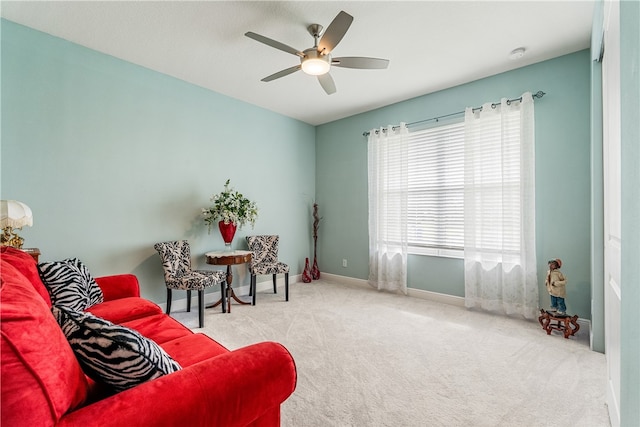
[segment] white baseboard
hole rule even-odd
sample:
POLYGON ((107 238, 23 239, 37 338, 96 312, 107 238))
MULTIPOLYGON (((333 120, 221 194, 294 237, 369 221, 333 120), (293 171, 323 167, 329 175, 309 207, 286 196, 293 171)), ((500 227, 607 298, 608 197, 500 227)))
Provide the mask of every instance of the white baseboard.
MULTIPOLYGON (((464 307, 464 298, 428 291, 412 288, 407 288, 408 296, 456 306, 464 307)), ((370 286, 367 280, 326 273, 321 273, 321 278, 341 283, 365 287, 369 289, 375 289, 370 286)))
POLYGON ((439 293, 435 292, 412 288, 408 288, 408 295, 414 297, 435 302, 456 306, 461 307, 465 307, 465 302, 463 297, 456 296, 439 293))
MULTIPOLYGON (((256 292, 272 290, 273 283, 271 276, 258 276, 261 277, 265 277, 266 279, 256 283, 256 292)), ((171 307, 172 311, 184 311, 187 307, 187 303, 186 292, 183 292, 184 297, 182 298, 172 300, 171 307)), ((219 288, 217 292, 213 292, 205 293, 205 305, 213 304, 221 298, 219 288)), ((233 286, 233 288, 235 293, 240 296, 249 294, 249 284, 238 286, 239 287, 233 286)), ((198 291, 192 291, 191 298, 191 308, 197 310, 198 306, 198 291)), ((278 275, 276 282, 277 289, 284 289, 284 275, 278 275)), ((301 280, 301 275, 289 276, 289 285, 296 283, 301 280)), ((163 312, 166 311, 166 302, 157 304, 162 308, 163 312)))
POLYGON ((343 284, 354 285, 367 288, 372 289, 367 280, 359 279, 351 277, 344 276, 321 272, 320 277, 327 280, 343 284))

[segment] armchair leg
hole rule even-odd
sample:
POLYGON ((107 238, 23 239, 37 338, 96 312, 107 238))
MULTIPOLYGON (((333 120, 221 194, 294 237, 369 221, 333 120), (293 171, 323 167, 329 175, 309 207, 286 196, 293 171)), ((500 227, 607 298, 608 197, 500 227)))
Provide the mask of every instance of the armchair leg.
POLYGON ((191 290, 187 290, 187 312, 190 312, 191 306, 191 290))
POLYGON ((226 313, 227 298, 226 293, 226 288, 227 286, 226 281, 224 281, 220 283, 221 293, 221 297, 222 313, 226 313))
POLYGON ((199 327, 203 329, 204 323, 204 290, 202 289, 203 290, 198 290, 198 299, 199 319, 199 327))
POLYGON ((172 296, 172 292, 170 288, 167 288, 167 297, 166 314, 169 315, 170 313, 172 296))
POLYGON ((274 274, 273 275, 273 284, 274 294, 277 294, 277 290, 276 277, 278 275, 274 274))
POLYGON ((250 293, 252 297, 252 305, 256 306, 256 284, 257 278, 256 280, 256 275, 251 275, 250 286, 250 293))
POLYGON ((289 301, 289 273, 285 273, 285 300, 288 301, 289 301))

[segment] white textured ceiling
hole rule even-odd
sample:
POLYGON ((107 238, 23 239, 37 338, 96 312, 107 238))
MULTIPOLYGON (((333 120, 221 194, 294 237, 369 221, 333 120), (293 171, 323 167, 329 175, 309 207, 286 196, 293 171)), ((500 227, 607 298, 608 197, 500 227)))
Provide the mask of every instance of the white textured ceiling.
POLYGON ((2 17, 12 21, 276 112, 315 125, 324 123, 583 49, 589 47, 593 7, 593 1, 377 1, 205 1, 197 2, 175 1, 4 1, 0 2, 2 17), (360 70, 333 68, 331 72, 338 92, 327 96, 315 78, 298 72, 268 83, 260 82, 261 78, 299 63, 299 58, 244 37, 245 32, 252 31, 276 40, 300 50, 313 46, 313 39, 305 29, 309 24, 318 23, 326 28, 341 9, 354 16, 354 21, 344 38, 332 52, 333 56, 367 56, 390 59, 389 69, 383 70, 360 70), (527 48, 525 56, 516 61, 508 59, 508 54, 517 47, 527 48))

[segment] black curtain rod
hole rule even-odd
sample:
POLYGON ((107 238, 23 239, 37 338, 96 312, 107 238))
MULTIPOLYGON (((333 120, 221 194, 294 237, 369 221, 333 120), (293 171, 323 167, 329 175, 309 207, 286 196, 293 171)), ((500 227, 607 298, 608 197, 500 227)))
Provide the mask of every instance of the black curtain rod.
MULTIPOLYGON (((457 112, 448 114, 418 121, 406 124, 408 126, 412 126, 418 124, 424 123, 432 120, 439 121, 439 119, 445 118, 458 115, 466 113, 464 110, 457 112)), ((547 93, 539 91, 531 95, 534 98, 541 98, 547 93)), ((522 97, 511 99, 506 101, 508 105, 512 102, 521 101, 522 97)), ((492 103, 490 107, 495 108, 501 104, 500 102, 496 103, 492 103)), ((482 110, 483 106, 472 108, 472 111, 482 110)), ((363 132, 363 136, 367 137, 371 133, 368 131, 363 132)), ((392 129, 395 130, 400 126, 393 126, 392 129)), ((378 133, 378 130, 375 131, 378 133)))

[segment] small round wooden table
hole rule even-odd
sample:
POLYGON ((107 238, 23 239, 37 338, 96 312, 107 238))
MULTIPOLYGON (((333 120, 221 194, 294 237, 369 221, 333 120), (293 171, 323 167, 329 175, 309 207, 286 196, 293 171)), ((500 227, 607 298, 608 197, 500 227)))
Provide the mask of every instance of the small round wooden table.
POLYGON ((212 305, 208 306, 207 308, 215 307, 222 303, 222 310, 224 314, 226 312, 231 313, 231 300, 232 298, 240 304, 250 304, 250 301, 243 301, 236 295, 232 287, 232 283, 233 277, 231 269, 232 265, 237 265, 251 262, 252 256, 252 251, 236 250, 234 251, 215 251, 206 253, 206 263, 212 265, 223 265, 227 267, 226 276, 226 286, 223 287, 221 299, 212 305))

